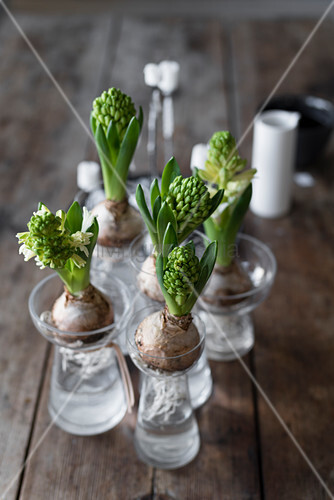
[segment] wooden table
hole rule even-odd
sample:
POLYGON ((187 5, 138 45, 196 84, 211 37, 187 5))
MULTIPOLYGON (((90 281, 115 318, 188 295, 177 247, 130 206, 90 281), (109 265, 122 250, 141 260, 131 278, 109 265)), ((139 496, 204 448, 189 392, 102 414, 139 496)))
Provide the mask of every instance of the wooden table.
MULTIPOLYGON (((6 500, 17 498, 33 500, 60 499, 170 500, 251 499, 322 499, 328 496, 315 471, 334 493, 333 419, 334 415, 333 351, 334 347, 334 226, 333 222, 334 146, 333 139, 322 159, 307 169, 315 178, 315 186, 307 188, 295 186, 293 208, 290 215, 278 220, 265 220, 248 213, 245 230, 270 246, 277 258, 278 272, 271 294, 255 311, 256 344, 252 352, 243 359, 275 409, 276 416, 238 361, 226 363, 211 362, 215 390, 208 403, 197 412, 202 442, 200 453, 191 464, 177 471, 156 470, 141 463, 136 456, 132 441, 136 415, 128 416, 112 431, 93 437, 78 437, 67 434, 55 426, 48 429, 50 420, 47 409, 51 354, 50 347, 34 328, 28 315, 27 302, 31 289, 45 274, 19 256, 15 234, 25 229, 26 222, 39 201, 45 202, 52 210, 67 207, 76 191, 76 166, 83 159, 95 158, 95 151, 84 129, 7 16, 0 10, 0 93, 1 243, 0 250, 1 274, 0 429, 0 488, 6 500), (302 455, 279 422, 277 413, 302 449, 302 455)), ((131 95, 136 103, 142 105, 147 119, 150 92, 143 82, 143 67, 148 62, 170 58, 179 61, 181 68, 181 86, 175 97, 175 156, 185 172, 189 172, 190 150, 195 143, 207 141, 214 131, 227 128, 239 138, 247 127, 259 102, 266 98, 312 29, 316 21, 245 21, 228 25, 215 20, 137 18, 104 16, 17 16, 18 22, 87 127, 91 102, 104 88, 114 85, 131 95)), ((279 92, 307 92, 334 100, 334 22, 326 20, 280 87, 279 92)), ((146 127, 136 157, 138 172, 147 170, 146 127)), ((250 159, 252 138, 251 132, 242 144, 241 153, 250 159)), ((160 141, 159 168, 163 168, 160 141)), ((136 381, 136 369, 130 370, 136 381)))

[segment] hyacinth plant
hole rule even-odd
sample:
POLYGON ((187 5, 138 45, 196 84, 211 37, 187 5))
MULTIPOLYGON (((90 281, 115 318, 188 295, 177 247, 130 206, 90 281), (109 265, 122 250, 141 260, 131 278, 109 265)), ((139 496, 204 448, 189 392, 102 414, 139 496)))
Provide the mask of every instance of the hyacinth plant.
POLYGON ((93 211, 98 218, 100 227, 98 242, 102 245, 119 247, 131 241, 141 230, 141 221, 138 213, 128 205, 126 186, 129 168, 131 162, 136 149, 143 122, 143 116, 142 107, 139 108, 138 117, 136 117, 136 110, 131 98, 114 87, 107 90, 94 100, 90 120, 90 125, 95 141, 101 165, 106 200, 95 207, 93 211))
POLYGON ((112 306, 102 294, 90 284, 90 265, 93 251, 97 240, 99 227, 96 219, 84 206, 82 210, 78 203, 74 201, 67 213, 61 209, 54 214, 41 202, 38 207, 38 211, 34 212, 27 225, 29 230, 17 234, 20 246, 19 253, 24 255, 25 261, 35 258, 36 264, 42 269, 47 267, 56 271, 65 286, 65 291, 54 303, 52 309, 52 320, 55 326, 62 330, 77 332, 91 330, 103 327, 111 323, 113 319, 113 311, 112 306))
POLYGON ((198 298, 210 277, 216 261, 217 251, 217 242, 209 243, 200 261, 196 255, 195 247, 192 241, 182 246, 178 246, 178 240, 176 232, 172 224, 168 223, 164 234, 163 243, 156 261, 156 271, 159 284, 166 304, 163 310, 152 314, 143 320, 136 332, 135 341, 140 352, 149 356, 156 356, 156 358, 147 358, 151 366, 171 371, 178 369, 185 369, 192 365, 199 355, 195 348, 199 343, 199 333, 192 321, 191 312, 198 298), (168 359, 188 353, 192 353, 183 358, 168 359))
POLYGON ((204 168, 196 171, 198 175, 209 184, 209 190, 213 193, 220 189, 224 189, 224 195, 218 208, 204 223, 205 232, 209 239, 218 241, 218 249, 216 270, 221 272, 221 279, 225 284, 220 283, 217 289, 211 287, 210 292, 226 295, 245 292, 252 286, 235 263, 236 238, 249 206, 252 194, 252 187, 251 180, 256 172, 255 168, 245 170, 246 161, 239 156, 234 137, 227 131, 220 131, 213 134, 210 143, 204 168))
POLYGON ((142 267, 142 271, 138 277, 138 285, 142 292, 154 300, 163 301, 164 299, 156 277, 156 258, 162 247, 165 233, 168 223, 172 226, 175 232, 177 245, 179 245, 212 214, 216 211, 223 197, 223 190, 218 190, 211 198, 207 187, 199 177, 193 177, 183 178, 178 164, 173 156, 166 165, 163 171, 160 190, 158 180, 154 178, 150 190, 150 196, 151 212, 148 207, 145 199, 144 192, 140 184, 137 187, 136 200, 151 239, 153 247, 153 253, 147 258, 142 267))

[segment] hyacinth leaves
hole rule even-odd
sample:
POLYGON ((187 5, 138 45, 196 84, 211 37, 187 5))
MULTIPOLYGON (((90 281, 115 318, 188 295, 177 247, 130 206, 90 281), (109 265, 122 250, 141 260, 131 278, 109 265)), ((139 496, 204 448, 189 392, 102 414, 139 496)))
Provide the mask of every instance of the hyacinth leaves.
POLYGON ((160 251, 167 226, 171 224, 177 236, 177 243, 179 244, 183 241, 216 210, 222 199, 224 191, 220 190, 211 198, 207 189, 203 182, 199 178, 195 177, 183 178, 176 160, 172 157, 166 165, 163 172, 161 182, 161 191, 157 179, 152 182, 150 190, 150 199, 151 211, 148 209, 142 187, 138 185, 136 193, 136 198, 137 204, 148 230, 156 252, 160 251))
POLYGON ((190 242, 183 246, 177 246, 177 237, 173 226, 169 223, 166 229, 163 241, 162 251, 158 256, 156 262, 156 271, 159 284, 167 305, 169 312, 178 317, 184 316, 190 313, 211 275, 216 261, 217 253, 217 242, 213 242, 209 244, 200 260, 196 257, 194 243, 190 242))
POLYGON ((34 257, 37 265, 42 269, 48 267, 56 271, 71 294, 75 295, 86 288, 90 282, 89 272, 92 255, 98 237, 98 224, 96 219, 84 206, 83 211, 78 203, 74 201, 67 213, 61 210, 54 214, 43 204, 39 204, 38 209, 32 216, 28 224, 29 231, 17 234, 20 246, 20 253, 24 254, 26 261, 34 257))
POLYGON ((235 253, 235 242, 237 234, 248 209, 252 194, 252 188, 251 181, 257 170, 251 169, 245 170, 246 161, 239 156, 235 139, 228 131, 215 132, 210 140, 208 153, 204 168, 198 170, 198 175, 210 185, 210 191, 214 192, 219 188, 224 189, 224 196, 218 210, 208 219, 204 223, 205 232, 210 239, 214 239, 218 241, 218 251, 217 262, 220 266, 227 267, 233 260, 235 253))
POLYGON ((112 88, 103 92, 100 97, 96 98, 93 103, 93 108, 90 118, 90 124, 97 148, 98 154, 100 159, 105 191, 107 199, 115 201, 123 201, 126 197, 126 184, 129 167, 136 149, 143 122, 143 116, 142 107, 139 108, 138 117, 136 117, 136 111, 130 97, 122 93, 119 89, 112 88))
POLYGON ((209 239, 218 241, 218 247, 217 262, 220 266, 227 267, 232 261, 235 256, 235 243, 238 232, 249 206, 252 194, 252 186, 250 183, 246 189, 237 200, 232 208, 233 208, 225 219, 225 224, 223 224, 213 216, 208 219, 203 223, 205 232, 209 239))

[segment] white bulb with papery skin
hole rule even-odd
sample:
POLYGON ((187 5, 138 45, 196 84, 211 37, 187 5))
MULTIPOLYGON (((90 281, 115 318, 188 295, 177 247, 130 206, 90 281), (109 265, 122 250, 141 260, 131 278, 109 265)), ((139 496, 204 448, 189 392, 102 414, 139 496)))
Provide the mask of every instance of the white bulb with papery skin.
POLYGON ((199 349, 195 347, 199 345, 200 339, 199 333, 193 322, 190 323, 185 331, 176 324, 164 319, 164 311, 158 311, 146 317, 140 324, 137 329, 135 336, 135 341, 138 348, 142 355, 142 359, 150 366, 156 368, 169 371, 175 371, 187 369, 196 361, 199 355, 199 349))
POLYGON ((153 300, 160 302, 164 302, 164 297, 161 290, 157 277, 156 272, 156 259, 154 255, 150 255, 144 262, 138 275, 137 281, 138 287, 142 292, 153 300))
POLYGON ((123 213, 116 219, 113 213, 106 207, 104 202, 102 202, 93 208, 92 212, 97 218, 99 228, 98 243, 104 246, 119 247, 131 242, 133 238, 139 234, 143 229, 143 222, 139 213, 130 205, 129 205, 124 213, 123 213))

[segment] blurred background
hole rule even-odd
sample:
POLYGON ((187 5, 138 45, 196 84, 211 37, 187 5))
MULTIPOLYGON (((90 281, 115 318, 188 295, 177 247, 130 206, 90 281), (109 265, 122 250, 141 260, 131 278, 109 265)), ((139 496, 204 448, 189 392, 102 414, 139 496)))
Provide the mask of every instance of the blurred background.
POLYGON ((290 1, 264 0, 162 0, 144 0, 140 1, 132 0, 62 0, 55 1, 32 0, 10 0, 5 3, 12 9, 29 12, 73 12, 77 13, 92 11, 96 12, 117 11, 123 13, 174 15, 201 16, 219 16, 225 19, 241 18, 245 17, 252 18, 268 18, 278 16, 286 17, 297 16, 312 16, 322 14, 330 2, 325 0, 294 0, 290 1))

